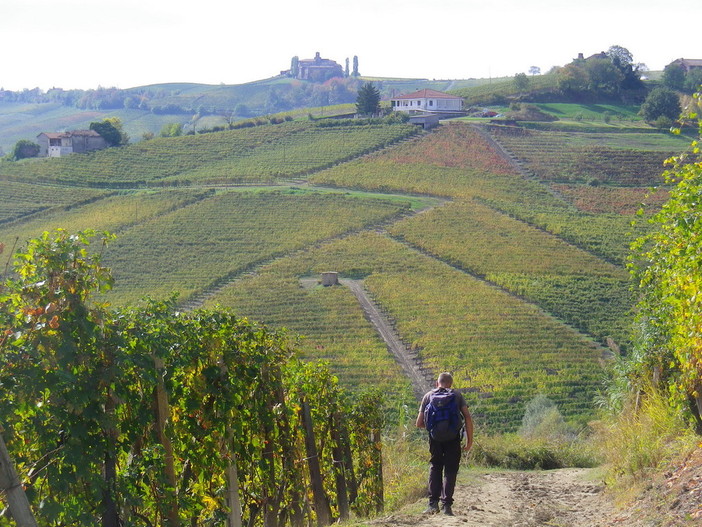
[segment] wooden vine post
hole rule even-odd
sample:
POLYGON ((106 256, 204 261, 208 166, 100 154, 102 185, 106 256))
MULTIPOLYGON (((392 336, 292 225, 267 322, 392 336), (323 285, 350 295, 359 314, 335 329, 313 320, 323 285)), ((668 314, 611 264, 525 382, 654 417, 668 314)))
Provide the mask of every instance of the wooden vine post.
POLYGON ((227 502, 229 510, 228 519, 228 527, 242 527, 241 514, 241 504, 239 494, 238 474, 236 464, 236 456, 232 453, 226 472, 227 482, 227 502))
POLYGON ((177 488, 177 482, 174 463, 175 459, 172 444, 166 432, 166 424, 170 414, 168 398, 162 375, 165 368, 163 360, 158 357, 154 356, 154 363, 158 378, 154 393, 154 404, 156 432, 158 440, 164 449, 165 456, 164 457, 165 473, 166 479, 170 488, 166 493, 165 502, 167 525, 170 527, 179 527, 180 523, 178 509, 178 501, 175 493, 177 488))
POLYGON ((339 510, 339 520, 344 521, 349 520, 349 501, 347 488, 346 471, 346 458, 344 448, 344 439, 340 429, 341 418, 340 413, 337 411, 332 414, 332 423, 331 430, 333 445, 332 452, 336 485, 338 506, 339 510))
POLYGON ((330 506, 324 491, 322 475, 315 441, 312 418, 309 405, 303 397, 301 404, 301 416, 303 423, 306 452, 312 488, 315 510, 317 518, 317 526, 324 527, 331 524, 332 520, 330 506))
POLYGON ((384 490, 382 456, 382 451, 381 432, 379 426, 373 430, 372 435, 374 466, 376 469, 376 488, 377 492, 376 501, 376 511, 381 512, 384 507, 384 490))
POLYGON ((24 490, 12 463, 2 435, 0 433, 0 491, 5 494, 10 511, 18 527, 38 527, 31 510, 24 490))

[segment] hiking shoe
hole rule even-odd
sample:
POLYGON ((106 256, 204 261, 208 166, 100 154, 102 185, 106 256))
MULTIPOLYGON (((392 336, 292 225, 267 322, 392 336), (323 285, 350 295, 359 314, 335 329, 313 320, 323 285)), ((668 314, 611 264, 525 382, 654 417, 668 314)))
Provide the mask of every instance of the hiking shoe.
POLYGON ((442 506, 442 511, 444 515, 449 516, 454 516, 451 505, 445 504, 443 505, 442 506))
POLYGON ((430 502, 428 508, 423 511, 423 514, 436 514, 440 512, 439 507, 437 503, 430 502))

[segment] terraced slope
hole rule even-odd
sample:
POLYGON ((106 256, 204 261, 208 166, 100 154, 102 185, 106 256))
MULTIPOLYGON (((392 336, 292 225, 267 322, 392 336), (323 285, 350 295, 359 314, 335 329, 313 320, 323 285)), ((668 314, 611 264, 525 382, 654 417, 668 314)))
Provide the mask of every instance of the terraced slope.
POLYGON ((399 125, 323 126, 302 122, 218 134, 153 141, 89 156, 17 165, 11 170, 0 169, 0 181, 63 180, 75 186, 76 197, 92 185, 126 188, 121 194, 96 194, 97 201, 32 217, 28 210, 0 231, 0 241, 26 237, 54 227, 110 229, 120 237, 105 250, 105 261, 114 269, 116 288, 104 298, 118 304, 137 302, 143 294, 161 298, 177 291, 183 300, 209 291, 208 305, 220 304, 244 315, 303 336, 299 347, 305 357, 327 359, 346 386, 378 385, 387 392, 389 412, 397 414, 402 404, 413 405, 412 387, 348 288, 316 286, 319 273, 331 270, 360 281, 407 348, 431 375, 451 369, 468 397, 481 425, 503 431, 518 427, 525 403, 541 392, 553 398, 567 417, 584 422, 591 414, 607 340, 626 346, 627 308, 625 257, 631 216, 623 211, 583 211, 564 198, 572 186, 559 189, 536 178, 527 178, 474 128, 465 124, 443 125, 432 133, 413 136, 417 130, 399 125), (278 182, 293 177, 303 183, 365 190, 366 195, 299 190, 234 191, 206 187, 204 183, 278 182), (430 194, 445 204, 409 217, 411 204, 430 194), (187 183, 194 188, 144 191, 127 187, 187 183), (372 194, 390 191, 408 196, 391 200, 372 194))

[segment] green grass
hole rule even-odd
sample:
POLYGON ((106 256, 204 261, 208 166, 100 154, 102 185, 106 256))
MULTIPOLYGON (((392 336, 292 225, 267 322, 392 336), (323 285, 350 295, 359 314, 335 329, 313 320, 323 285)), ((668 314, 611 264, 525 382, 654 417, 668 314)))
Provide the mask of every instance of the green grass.
MULTIPOLYGON (((519 95, 520 91, 516 87, 512 78, 505 79, 496 79, 486 84, 454 90, 452 93, 464 97, 467 105, 492 104, 498 104, 504 101, 507 97, 519 95)), ((554 91, 557 87, 557 77, 554 73, 527 77, 530 81, 526 92, 554 91)))
POLYGON ((538 103, 535 105, 542 110, 555 116, 561 119, 572 119, 579 117, 585 120, 595 120, 599 121, 603 120, 605 113, 609 113, 613 122, 624 120, 631 121, 639 121, 643 118, 638 114, 639 109, 639 105, 592 104, 562 103, 538 103))

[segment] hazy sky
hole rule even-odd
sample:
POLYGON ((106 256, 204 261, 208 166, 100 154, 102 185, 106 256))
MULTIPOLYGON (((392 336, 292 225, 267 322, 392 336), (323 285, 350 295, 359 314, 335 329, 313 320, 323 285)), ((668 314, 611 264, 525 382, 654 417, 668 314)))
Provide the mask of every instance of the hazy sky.
POLYGON ((270 77, 289 67, 291 57, 310 58, 317 52, 344 65, 345 59, 358 55, 361 75, 450 79, 510 76, 538 65, 544 73, 553 66, 566 64, 580 52, 587 56, 618 44, 630 50, 636 60, 657 71, 676 58, 702 58, 702 42, 698 32, 702 0, 242 0, 0 0, 0 87, 13 90, 37 87, 88 88, 116 86, 122 88, 165 82, 185 82, 237 84, 270 77))

